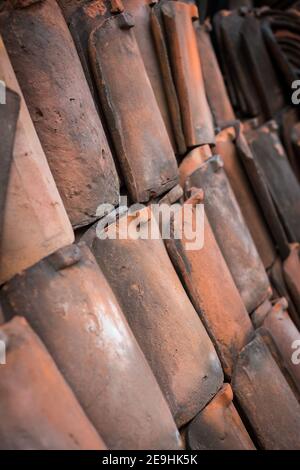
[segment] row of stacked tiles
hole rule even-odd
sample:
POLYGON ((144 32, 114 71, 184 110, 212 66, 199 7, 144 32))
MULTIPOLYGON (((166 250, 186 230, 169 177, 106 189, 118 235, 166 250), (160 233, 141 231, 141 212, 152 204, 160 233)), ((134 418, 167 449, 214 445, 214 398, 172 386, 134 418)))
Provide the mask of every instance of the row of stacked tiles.
MULTIPOLYGON (((13 135, 6 134, 13 155, 3 221, 1 264, 1 302, 7 323, 0 330, 7 349, 7 364, 1 368, 0 390, 2 422, 0 433, 3 448, 52 448, 175 449, 183 446, 177 428, 190 448, 299 448, 300 410, 297 398, 299 391, 299 369, 290 363, 288 344, 300 336, 290 319, 284 302, 270 303, 271 288, 265 269, 273 264, 276 253, 267 228, 251 192, 239 177, 246 203, 238 204, 234 191, 240 192, 230 179, 230 158, 223 163, 210 150, 215 141, 212 118, 205 94, 197 40, 204 32, 192 24, 198 15, 194 7, 181 2, 160 2, 150 11, 149 2, 124 1, 126 12, 122 12, 121 2, 83 1, 78 9, 64 9, 81 59, 55 0, 9 1, 0 16, 0 31, 4 40, 0 47, 0 77, 8 87, 8 117, 16 124, 13 135), (167 193, 180 180, 189 204, 194 207, 202 194, 190 190, 196 187, 206 190, 205 247, 199 251, 187 251, 185 240, 112 240, 96 238, 96 226, 84 231, 83 242, 74 244, 73 228, 89 225, 97 219, 96 210, 100 203, 118 204, 119 182, 111 148, 132 201, 146 202, 167 193), (168 53, 164 41, 178 45, 169 51, 174 83, 164 55, 168 53), (247 428, 255 441, 254 445, 233 403, 247 416, 247 428), (181 163, 179 170, 175 157, 196 146, 181 163), (258 308, 265 303, 269 305, 261 320, 258 308), (157 48, 149 35, 150 19, 157 48), (169 84, 167 93, 161 88, 164 78, 169 84), (14 97, 21 97, 19 113, 14 97), (110 147, 101 121, 109 132, 110 147), (246 225, 252 218, 258 229, 246 225), (273 378, 266 385, 264 377, 268 374, 273 378), (268 429, 271 415, 274 428, 268 429), (182 62, 177 46, 186 60, 182 62), (127 10, 134 14, 136 25, 127 10), (67 407, 75 412, 66 414, 67 407)), ((236 148, 230 137, 218 136, 218 144, 236 148)), ((119 231, 126 220, 126 215, 116 224, 119 231)), ((147 209, 146 224, 154 217, 147 209)))

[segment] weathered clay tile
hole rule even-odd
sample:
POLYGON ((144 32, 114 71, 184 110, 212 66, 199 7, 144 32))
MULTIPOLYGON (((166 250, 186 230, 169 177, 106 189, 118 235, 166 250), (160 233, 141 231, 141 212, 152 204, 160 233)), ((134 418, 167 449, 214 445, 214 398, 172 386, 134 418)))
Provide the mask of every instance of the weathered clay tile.
POLYGON ((266 44, 264 39, 260 22, 256 16, 250 13, 243 16, 240 39, 241 43, 241 50, 245 57, 247 68, 244 73, 249 75, 249 78, 255 85, 264 116, 268 119, 275 116, 275 114, 285 106, 285 99, 282 84, 279 80, 279 76, 276 73, 275 66, 268 52, 266 44))
MULTIPOLYGON (((158 199, 158 203, 160 204, 164 204, 171 205, 175 203, 180 202, 184 197, 184 192, 181 186, 178 184, 162 197, 158 199)), ((153 201, 152 199, 151 204, 153 201)))
POLYGON ((176 1, 168 1, 162 5, 162 12, 165 29, 165 33, 169 51, 169 56, 181 111, 184 132, 186 143, 188 147, 214 143, 214 131, 213 120, 206 96, 203 79, 195 32, 193 26, 193 20, 198 18, 198 12, 195 5, 191 5, 176 1))
POLYGON ((73 231, 52 176, 46 159, 15 76, 3 43, 0 37, 0 79, 5 82, 7 86, 21 97, 20 111, 14 140, 13 159, 11 166, 3 222, 3 227, 1 249, 0 278, 0 285, 20 271, 27 268, 58 249, 73 242, 74 238, 73 231))
POLYGON ((287 369, 300 393, 300 370, 299 365, 293 363, 292 359, 293 351, 293 344, 298 340, 300 345, 300 333, 291 319, 288 312, 288 306, 287 301, 283 298, 275 303, 263 320, 258 326, 263 326, 270 334, 277 348, 283 362, 283 366, 287 369))
POLYGON ((187 440, 189 448, 193 450, 255 450, 255 447, 233 403, 233 393, 229 384, 225 384, 223 387, 208 405, 203 409, 189 425, 187 431, 187 440))
POLYGON ((201 164, 212 157, 212 150, 209 145, 205 145, 196 148, 192 151, 188 152, 184 159, 181 161, 179 169, 179 180, 180 184, 185 190, 189 190, 189 179, 192 174, 201 166, 201 164))
POLYGON ((0 149, 0 160, 1 164, 0 175, 0 244, 2 236, 4 216, 5 206, 13 156, 15 137, 20 108, 20 96, 16 93, 8 88, 5 88, 5 103, 0 102, 0 124, 2 132, 2 139, 0 149))
POLYGON ((238 354, 250 339, 253 332, 250 319, 213 234, 206 216, 204 222, 204 246, 200 248, 191 246, 192 240, 188 240, 185 235, 188 231, 188 223, 196 228, 196 206, 199 202, 199 193, 197 193, 186 201, 182 209, 182 219, 178 218, 172 223, 172 236, 181 230, 183 235, 182 239, 171 238, 165 242, 170 257, 192 301, 216 348, 224 370, 227 376, 231 376, 238 354), (184 217, 184 211, 188 204, 192 207, 192 219, 189 223, 184 217))
POLYGON ((272 300, 268 298, 251 314, 251 319, 254 326, 254 328, 258 328, 262 325, 264 320, 271 310, 272 308, 272 300))
POLYGON ((299 242, 300 238, 300 185, 290 165, 283 147, 278 135, 278 127, 275 121, 271 121, 248 135, 248 140, 259 165, 265 177, 269 190, 277 209, 280 218, 287 234, 290 242, 299 242))
POLYGON ((94 227, 88 235, 92 250, 103 272, 115 293, 126 316, 130 326, 151 367, 168 402, 178 427, 188 422, 206 405, 220 388, 223 380, 223 373, 215 350, 197 314, 189 300, 178 278, 169 258, 162 240, 158 234, 156 239, 136 239, 130 231, 125 239, 126 225, 142 223, 143 229, 159 232, 152 211, 145 208, 138 217, 126 215, 108 227, 108 234, 116 232, 116 239, 102 237, 101 229, 94 227))
POLYGON ((269 190, 268 183, 264 173, 260 167, 255 152, 252 151, 247 141, 256 131, 257 125, 252 126, 251 123, 247 123, 247 129, 245 129, 245 136, 242 132, 238 132, 236 136, 237 148, 239 155, 249 179, 253 191, 261 208, 273 238, 276 243, 281 259, 285 259, 288 255, 290 251, 288 240, 280 219, 279 219, 277 210, 269 190))
POLYGON ((294 301, 293 297, 290 294, 290 290, 286 281, 286 277, 284 271, 282 262, 278 257, 269 272, 269 277, 275 294, 274 298, 284 297, 288 300, 288 305, 289 313, 293 321, 300 331, 300 324, 299 307, 297 310, 297 305, 294 301))
POLYGON ((162 74, 161 73, 158 58, 156 52, 154 40, 152 34, 150 22, 151 9, 150 6, 152 2, 149 0, 123 0, 124 9, 134 16, 135 26, 134 31, 141 54, 152 88, 167 130, 174 149, 176 153, 184 152, 184 148, 180 148, 180 143, 176 144, 176 135, 174 132, 172 120, 172 115, 170 112, 162 74))
POLYGON ((174 132, 179 154, 182 155, 186 152, 186 144, 184 135, 182 117, 180 112, 180 108, 172 73, 171 66, 168 54, 168 49, 165 40, 165 30, 163 21, 161 8, 164 2, 160 1, 158 2, 152 2, 152 5, 150 17, 150 21, 152 34, 155 45, 158 60, 160 67, 160 71, 164 84, 170 115, 172 121, 174 132))
POLYGON ((209 23, 201 24, 196 21, 194 25, 196 33, 197 43, 201 64, 205 89, 209 105, 214 119, 214 123, 216 127, 220 127, 222 125, 235 119, 234 111, 230 102, 221 71, 216 57, 210 37, 210 33, 211 27, 209 23))
POLYGON ((255 85, 250 74, 247 67, 247 59, 245 55, 241 41, 241 32, 243 25, 244 17, 240 15, 238 10, 232 11, 221 10, 213 17, 213 23, 217 45, 222 66, 223 72, 225 74, 227 86, 233 106, 244 116, 251 117, 255 117, 261 114, 261 106, 255 85))
MULTIPOLYGON (((84 2, 80 2, 77 7, 70 8, 67 6, 65 11, 67 18, 67 22, 73 39, 91 92, 98 111, 101 116, 102 110, 99 100, 96 84, 93 78, 92 68, 89 59, 88 43, 90 34, 95 27, 103 23, 105 19, 111 17, 110 6, 110 0, 85 0, 84 2)), ((102 116, 102 121, 104 122, 104 116, 102 116)))
POLYGON ((14 278, 1 289, 1 301, 4 313, 7 318, 15 314, 23 314, 36 332, 41 338, 93 424, 110 449, 178 449, 180 445, 179 436, 168 406, 148 365, 130 330, 121 310, 115 298, 89 249, 85 244, 70 246, 60 250, 14 278))
POLYGON ((55 0, 43 0, 25 8, 18 8, 0 13, 0 30, 39 137, 58 188, 73 226, 76 227, 88 224, 95 220, 97 207, 102 203, 118 204, 118 181, 116 171, 103 129, 94 104, 71 36, 60 9, 55 0))
MULTIPOLYGON (((294 395, 297 399, 300 404, 300 395, 299 384, 296 383, 295 380, 288 369, 285 359, 277 344, 268 329, 263 326, 256 330, 256 335, 260 336, 264 342, 268 350, 271 354, 274 360, 279 368, 290 388, 294 395)), ((293 358, 291 354, 290 359, 293 358)), ((292 350, 292 354, 295 352, 292 350)))
POLYGON ((107 448, 84 413, 71 390, 61 375, 52 359, 39 339, 29 326, 24 318, 16 317, 0 328, 0 340, 6 344, 6 365, 0 365, 0 450, 102 450, 107 448))
POLYGON ((270 294, 270 285, 266 273, 240 209, 223 167, 222 159, 218 156, 211 157, 203 162, 203 155, 195 148, 192 157, 185 158, 192 158, 195 170, 192 174, 189 167, 189 175, 185 181, 185 189, 195 187, 202 188, 205 193, 205 210, 217 241, 240 294, 249 313, 259 306, 270 294))
POLYGON ((266 269, 272 265, 276 256, 276 251, 267 226, 264 220, 263 215, 253 192, 239 156, 236 141, 236 129, 233 127, 226 127, 216 137, 216 142, 215 153, 222 157, 224 164, 224 168, 236 198, 238 201, 241 211, 246 222, 257 249, 266 269))
POLYGON ((238 400, 252 427, 260 446, 264 449, 269 450, 300 450, 300 444, 299 438, 300 432, 300 406, 296 398, 261 337, 257 336, 252 342, 247 345, 241 353, 238 361, 232 383, 233 391, 238 400))
POLYGON ((92 31, 89 42, 90 56, 101 101, 127 186, 129 192, 134 202, 146 202, 152 197, 160 195, 177 184, 178 170, 174 153, 142 59, 134 33, 134 21, 130 13, 110 17, 92 31))

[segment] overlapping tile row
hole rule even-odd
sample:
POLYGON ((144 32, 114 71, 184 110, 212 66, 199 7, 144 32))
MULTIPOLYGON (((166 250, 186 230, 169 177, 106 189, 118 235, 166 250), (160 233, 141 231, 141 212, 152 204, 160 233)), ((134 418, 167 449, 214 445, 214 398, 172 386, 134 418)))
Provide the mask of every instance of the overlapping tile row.
POLYGON ((266 46, 260 26, 260 22, 255 13, 239 10, 227 11, 223 10, 214 17, 214 24, 218 46, 223 58, 222 63, 229 89, 231 100, 235 109, 244 116, 260 116, 264 119, 270 118, 286 104, 282 85, 273 65, 266 46))
MULTIPOLYGON (((285 97, 261 30, 262 13, 245 10, 218 13, 209 23, 193 1, 103 0, 7 0, 0 11, 0 80, 6 83, 6 104, 0 104, 1 129, 7 130, 1 152, 1 236, 0 345, 1 447, 16 449, 181 449, 300 449, 299 365, 292 361, 293 347, 300 339, 299 187, 296 175, 297 135, 298 113, 284 108, 285 97), (150 204, 158 203, 179 214, 189 211, 192 219, 170 217, 170 236, 166 240, 150 204), (184 235, 197 224, 197 205, 204 204, 204 246, 190 249, 191 239, 184 235), (149 205, 133 214, 118 205, 120 188, 130 201, 149 205), (155 238, 137 238, 128 232, 128 224, 135 223, 141 231, 155 228, 155 238), (97 207, 106 203, 108 219, 97 207), (271 85, 276 97, 270 101, 271 85), (212 33, 218 50, 213 51, 212 33), (218 61, 226 78, 226 86, 218 61)), ((229 2, 234 9, 240 2, 229 2)))
MULTIPOLYGON (((270 27, 278 21, 281 26, 287 25, 286 18, 297 22, 295 11, 283 12, 261 9, 240 8, 232 11, 220 11, 213 20, 215 44, 230 98, 235 114, 244 124, 235 121, 221 125, 223 129, 217 137, 215 153, 223 156, 225 169, 259 253, 268 272, 273 290, 272 302, 269 298, 252 313, 251 318, 258 336, 244 348, 236 365, 233 380, 233 391, 243 412, 246 416, 259 447, 268 449, 299 448, 299 440, 294 437, 299 425, 295 396, 299 401, 299 386, 298 367, 292 358, 293 348, 298 343, 299 331, 298 281, 300 277, 299 262, 298 206, 300 202, 297 164, 294 144, 299 117, 297 108, 292 109, 288 100, 292 84, 288 88, 278 67, 285 73, 285 80, 289 71, 282 53, 276 48, 270 27), (271 380, 274 390, 258 388, 259 376, 264 369, 275 375, 271 380), (280 388, 286 386, 289 395, 281 409, 285 416, 276 415, 279 405, 280 388), (260 408, 260 399, 273 393, 274 401, 270 400, 266 406, 260 408), (272 417, 274 436, 266 423, 265 412, 272 417), (290 430, 295 428, 289 435, 278 430, 285 427, 290 430), (287 299, 278 300, 281 295, 287 299), (277 64, 273 59, 276 54, 277 64)), ((236 8, 243 6, 241 2, 237 2, 236 8)))

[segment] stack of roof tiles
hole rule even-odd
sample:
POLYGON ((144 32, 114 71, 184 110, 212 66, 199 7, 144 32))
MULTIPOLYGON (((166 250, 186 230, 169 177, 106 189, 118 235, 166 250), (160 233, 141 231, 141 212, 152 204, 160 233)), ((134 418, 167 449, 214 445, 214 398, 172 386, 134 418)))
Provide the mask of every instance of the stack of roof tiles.
MULTIPOLYGON (((0 227, 1 231, 0 300, 0 341, 6 345, 6 364, 0 365, 0 449, 245 449, 300 449, 300 366, 292 361, 293 345, 300 340, 300 213, 298 109, 292 107, 287 91, 288 72, 298 72, 298 34, 293 30, 292 38, 283 24, 289 14, 297 27, 300 13, 292 9, 281 14, 266 10, 245 8, 245 2, 232 2, 231 6, 244 8, 217 12, 211 25, 193 1, 95 0, 2 0, 0 7, 0 81, 6 85, 5 104, 0 104, 1 141, 0 227), (197 202, 205 200, 204 248, 190 251, 187 239, 100 238, 96 226, 103 214, 96 209, 104 203, 113 210, 119 203, 119 195, 127 195, 131 203, 169 202, 191 207, 194 219, 197 202), (292 67, 277 67, 277 50, 292 67)), ((125 212, 108 226, 120 231, 132 215, 125 212)), ((145 207, 143 223, 153 223, 154 214, 145 207)))

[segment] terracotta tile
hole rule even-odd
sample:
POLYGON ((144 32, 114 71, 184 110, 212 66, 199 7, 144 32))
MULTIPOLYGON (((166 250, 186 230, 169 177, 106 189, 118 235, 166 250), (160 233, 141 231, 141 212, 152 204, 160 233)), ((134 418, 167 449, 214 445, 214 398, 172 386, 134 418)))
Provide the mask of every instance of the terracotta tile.
POLYGON ((5 103, 0 102, 0 123, 2 131, 2 140, 0 150, 1 171, 0 174, 0 242, 1 242, 3 231, 3 226, 7 193, 13 157, 16 130, 19 117, 21 100, 19 95, 15 92, 6 87, 5 90, 5 103))
POLYGON ((146 202, 151 198, 159 195, 176 185, 178 178, 178 170, 175 156, 148 77, 134 33, 134 19, 128 12, 110 18, 93 30, 89 42, 89 50, 100 99, 123 173, 129 193, 135 202, 146 202))
POLYGON ((248 228, 257 248, 259 254, 264 264, 265 269, 268 269, 273 263, 276 257, 276 252, 272 238, 260 207, 257 202, 239 155, 238 144, 236 137, 237 130, 233 127, 228 127, 221 131, 216 137, 216 142, 215 153, 220 155, 224 163, 224 168, 248 228))
POLYGON ((255 433, 257 439, 261 447, 268 450, 282 450, 286 449, 293 450, 300 449, 299 435, 300 431, 300 406, 298 402, 264 342, 262 338, 257 336, 252 342, 248 344, 240 354, 233 379, 232 387, 234 392, 255 433))
POLYGON ((151 30, 152 35, 155 45, 158 60, 160 67, 160 72, 163 82, 168 103, 169 111, 172 122, 179 154, 182 155, 186 152, 186 144, 183 127, 183 123, 178 98, 172 73, 171 65, 164 33, 165 31, 161 7, 165 2, 165 0, 161 1, 152 2, 150 18, 151 30))
POLYGON ((168 97, 165 88, 162 74, 160 72, 160 67, 158 58, 156 52, 154 40, 152 35, 150 22, 151 10, 150 5, 152 4, 151 0, 124 0, 123 3, 125 11, 131 13, 134 18, 135 24, 134 31, 144 64, 152 87, 171 142, 172 142, 175 153, 180 153, 186 150, 180 146, 180 140, 176 142, 176 136, 178 138, 174 130, 174 124, 172 112, 172 104, 169 108, 168 97))
POLYGON ((198 21, 194 22, 194 26, 196 33, 197 43, 201 64, 205 89, 208 101, 214 120, 215 127, 219 127, 226 122, 233 121, 235 118, 234 112, 232 107, 216 55, 210 38, 211 26, 207 20, 205 24, 200 24, 198 21))
POLYGON ((229 384, 225 384, 221 390, 213 399, 196 417, 188 426, 187 435, 188 446, 192 450, 255 450, 255 447, 233 403, 233 393, 229 384))
POLYGON ((1 415, 0 430, 0 448, 6 450, 102 450, 107 448, 84 413, 71 390, 61 375, 52 359, 39 339, 29 326, 24 318, 17 317, 0 328, 0 339, 7 344, 6 365, 0 365, 0 411, 1 415))
POLYGON ((39 140, 36 133, 3 43, 0 37, 0 79, 4 81, 6 85, 21 97, 21 104, 14 142, 13 158, 11 166, 4 213, 1 252, 0 275, 0 285, 22 270, 34 264, 44 257, 60 248, 73 242, 74 238, 73 231, 55 184, 39 140))
POLYGON ((213 120, 206 96, 201 68, 201 64, 197 44, 196 35, 193 26, 193 21, 198 18, 198 11, 196 6, 177 1, 168 1, 163 4, 161 9, 165 28, 165 36, 169 53, 169 58, 171 65, 182 117, 183 127, 186 143, 188 147, 207 144, 212 144, 215 142, 213 120))
POLYGON ((278 127, 275 121, 270 121, 251 133, 247 137, 259 166, 267 182, 268 188, 277 208, 278 216, 282 222, 285 231, 290 242, 299 242, 300 238, 300 186, 295 174, 290 165, 278 134, 278 127))
POLYGON ((291 319, 288 312, 288 304, 285 298, 284 298, 277 301, 262 321, 260 326, 263 326, 271 335, 280 354, 283 367, 285 367, 291 376, 299 392, 300 397, 300 369, 299 365, 293 363, 292 356, 294 352, 293 345, 298 340, 300 346, 300 334, 297 328, 291 319))

